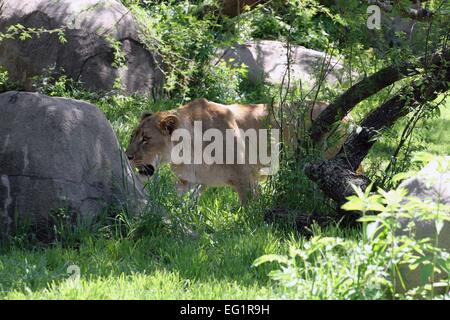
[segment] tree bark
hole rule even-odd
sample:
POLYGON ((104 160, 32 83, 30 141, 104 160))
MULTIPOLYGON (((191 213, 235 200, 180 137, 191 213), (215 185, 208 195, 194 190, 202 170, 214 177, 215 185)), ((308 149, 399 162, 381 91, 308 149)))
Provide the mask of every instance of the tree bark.
POLYGON ((416 75, 420 72, 418 68, 425 68, 429 65, 440 64, 444 61, 450 61, 450 50, 447 49, 441 53, 437 53, 429 57, 423 57, 419 59, 418 63, 407 62, 400 65, 393 65, 385 68, 379 71, 355 84, 333 102, 323 111, 312 125, 310 131, 311 138, 316 142, 320 141, 323 137, 330 129, 332 124, 342 119, 360 102, 377 93, 387 87, 404 78, 416 75))
POLYGON ((325 194, 337 202, 339 206, 346 202, 346 197, 354 194, 352 184, 365 190, 370 182, 368 178, 354 173, 381 133, 394 125, 396 121, 424 103, 435 99, 441 93, 449 90, 450 76, 450 62, 448 58, 442 59, 432 66, 424 77, 419 80, 414 81, 411 87, 404 88, 400 93, 389 100, 367 115, 361 124, 361 130, 350 135, 337 155, 333 159, 307 165, 304 170, 306 175, 313 181, 315 181, 325 194))
POLYGON ((222 14, 223 14, 230 17, 234 17, 238 16, 244 11, 245 7, 249 7, 251 10, 259 4, 263 4, 268 1, 266 0, 222 0, 222 14))

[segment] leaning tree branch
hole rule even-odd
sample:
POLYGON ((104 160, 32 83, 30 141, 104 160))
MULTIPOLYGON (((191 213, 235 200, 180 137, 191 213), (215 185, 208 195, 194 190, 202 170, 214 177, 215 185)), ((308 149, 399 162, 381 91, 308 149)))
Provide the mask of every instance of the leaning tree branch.
POLYGON ((402 10, 401 13, 402 16, 408 18, 420 21, 427 21, 431 19, 434 15, 434 12, 423 8, 413 9, 415 8, 407 8, 409 9, 402 10))
POLYGON ((354 173, 381 133, 395 124, 397 120, 419 107, 425 102, 434 100, 438 94, 449 90, 450 76, 450 60, 446 59, 432 66, 430 72, 419 80, 414 81, 410 87, 404 88, 401 92, 384 103, 365 117, 361 124, 362 130, 358 133, 354 132, 350 135, 337 155, 332 159, 310 164, 305 167, 305 173, 312 181, 316 182, 322 191, 340 205, 344 203, 347 197, 354 194, 352 184, 365 190, 371 181, 365 176, 354 173))
POLYGON ((344 118, 357 104, 387 87, 404 78, 419 74, 420 72, 420 67, 425 67, 428 65, 438 64, 443 61, 450 60, 450 49, 442 52, 434 54, 431 58, 426 56, 420 58, 417 63, 406 62, 400 65, 392 65, 381 70, 355 84, 333 102, 323 111, 312 125, 310 131, 310 135, 314 142, 320 141, 329 130, 334 123, 344 118))

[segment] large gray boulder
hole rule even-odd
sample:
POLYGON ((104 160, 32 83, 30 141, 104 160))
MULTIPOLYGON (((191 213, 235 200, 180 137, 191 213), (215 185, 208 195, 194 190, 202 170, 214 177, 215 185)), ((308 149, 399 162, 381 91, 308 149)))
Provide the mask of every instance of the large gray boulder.
MULTIPOLYGON (((409 196, 415 196, 423 200, 433 200, 434 202, 438 202, 450 205, 450 171, 443 170, 439 167, 440 161, 434 160, 421 169, 416 175, 402 182, 399 186, 399 188, 403 188, 407 190, 409 196)), ((450 165, 450 156, 446 156, 442 161, 444 166, 447 161, 450 165)))
POLYGON ((16 223, 23 223, 29 221, 38 226, 38 233, 47 234, 53 215, 60 210, 74 221, 79 219, 89 221, 108 209, 127 210, 131 213, 137 213, 145 207, 147 196, 139 180, 135 178, 127 159, 122 152, 112 127, 102 112, 95 106, 84 102, 70 99, 49 97, 41 94, 11 91, 0 95, 0 237, 11 232, 17 227, 16 223))
MULTIPOLYGON (((281 84, 286 71, 288 59, 286 53, 286 46, 283 42, 270 40, 257 40, 248 42, 242 45, 238 44, 232 47, 219 50, 216 55, 217 57, 213 63, 217 63, 222 60, 226 61, 239 66, 242 64, 246 65, 248 69, 248 79, 254 83, 258 83, 265 82, 271 84, 281 84)), ((328 56, 324 53, 300 46, 293 45, 291 59, 291 81, 301 81, 303 86, 311 88, 317 83, 316 77, 320 72, 323 66, 323 74, 325 74, 325 80, 328 84, 332 85, 346 80, 344 68, 341 62, 335 58, 328 56)))
POLYGON ((84 83, 87 88, 94 91, 107 91, 112 89, 116 79, 119 78, 125 93, 130 94, 136 92, 143 94, 150 94, 162 86, 163 77, 158 66, 160 64, 157 57, 146 50, 139 40, 138 27, 135 20, 128 10, 119 1, 111 0, 0 0, 0 32, 5 32, 9 26, 19 23, 27 27, 43 27, 44 29, 65 28, 65 36, 67 43, 61 44, 56 33, 51 35, 46 34, 23 41, 15 39, 11 39, 0 42, 0 65, 6 68, 9 72, 10 79, 19 83, 24 86, 26 90, 33 91, 31 77, 41 74, 50 67, 55 67, 56 70, 84 83), (109 39, 113 39, 121 44, 126 60, 125 65, 118 67, 113 66, 115 52, 109 39))

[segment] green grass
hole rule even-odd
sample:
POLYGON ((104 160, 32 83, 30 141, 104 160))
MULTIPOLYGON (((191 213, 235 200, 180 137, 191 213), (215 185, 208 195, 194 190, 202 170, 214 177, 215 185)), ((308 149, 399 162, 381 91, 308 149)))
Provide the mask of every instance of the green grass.
MULTIPOLYGON (((229 230, 202 234, 195 239, 188 236, 180 237, 164 234, 145 236, 138 239, 103 239, 95 236, 83 238, 78 248, 63 247, 59 245, 43 249, 13 249, 0 255, 0 298, 5 299, 240 299, 283 298, 283 290, 270 281, 267 275, 273 266, 251 267, 254 260, 264 254, 277 253, 285 253, 287 245, 300 245, 302 240, 278 231, 272 227, 260 224, 252 228, 233 225, 222 222, 229 230), (77 265, 80 269, 80 283, 70 279, 67 269, 71 265, 77 265)), ((325 234, 337 236, 343 234, 336 228, 328 230, 325 234)))
MULTIPOLYGON (((170 218, 178 218, 191 224, 196 234, 185 235, 175 229, 146 233, 142 231, 153 227, 147 220, 143 222, 125 236, 114 234, 107 237, 100 233, 84 236, 74 245, 57 245, 45 248, 5 248, 0 256, 0 298, 5 299, 191 299, 238 299, 283 298, 283 290, 275 285, 268 277, 268 273, 274 266, 252 267, 254 260, 264 254, 285 253, 288 245, 301 245, 303 239, 265 224, 260 217, 254 217, 250 211, 244 212, 237 208, 236 195, 230 190, 212 189, 202 196, 199 204, 188 213, 192 217, 178 216, 186 213, 184 209, 173 208, 170 218), (80 280, 78 284, 70 279, 67 269, 71 265, 77 265, 80 269, 80 280), (220 199, 229 199, 229 204, 224 203, 220 199)), ((335 228, 325 231, 332 235, 341 235, 346 232, 335 228)))
MULTIPOLYGON (((253 261, 262 255, 275 253, 284 254, 290 245, 301 246, 305 240, 294 232, 275 226, 267 225, 263 220, 263 210, 257 205, 245 210, 239 207, 236 194, 229 188, 208 189, 196 205, 187 197, 180 199, 175 196, 169 172, 163 169, 161 174, 156 177, 149 188, 154 205, 150 211, 166 212, 172 221, 189 226, 192 232, 187 233, 176 227, 157 228, 157 224, 148 216, 131 221, 126 229, 117 233, 117 222, 111 226, 101 223, 90 232, 83 232, 74 240, 70 237, 51 246, 14 245, 0 249, 0 299, 239 299, 284 298, 284 290, 269 279, 268 274, 276 265, 270 264, 252 268, 253 261), (80 267, 80 282, 74 282, 66 271, 71 264, 80 267)), ((346 237, 357 240, 358 232, 331 227, 323 231, 325 235, 346 237)))
POLYGON ((252 234, 231 234, 213 239, 188 240, 190 239, 177 240, 167 236, 146 237, 137 241, 129 240, 111 240, 85 239, 79 250, 65 249, 60 247, 30 252, 19 250, 2 257, 2 274, 8 274, 6 278, 2 276, 2 298, 49 298, 80 299, 84 298, 99 299, 111 298, 136 299, 246 298, 275 297, 274 292, 267 287, 267 279, 263 280, 265 274, 249 268, 255 258, 278 248, 271 232, 262 228, 252 234), (81 270, 80 288, 74 288, 74 283, 69 280, 65 269, 72 264, 78 265, 81 270))
POLYGON ((449 132, 450 124, 450 99, 447 99, 446 107, 442 108, 440 117, 436 119, 436 118, 425 121, 419 128, 423 133, 425 143, 429 152, 439 154, 450 154, 450 136, 449 132))

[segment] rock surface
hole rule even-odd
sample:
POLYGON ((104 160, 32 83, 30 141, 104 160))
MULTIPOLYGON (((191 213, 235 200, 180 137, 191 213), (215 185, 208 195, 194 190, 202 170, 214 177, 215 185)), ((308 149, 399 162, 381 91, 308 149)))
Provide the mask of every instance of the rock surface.
POLYGON ((127 8, 117 1, 113 0, 79 0, 75 1, 67 0, 50 1, 42 0, 0 0, 0 32, 5 32, 9 26, 19 23, 27 27, 42 27, 46 29, 65 28, 65 36, 67 43, 61 44, 56 33, 51 35, 46 34, 23 41, 12 39, 0 42, 0 65, 6 68, 9 72, 10 79, 19 83, 24 86, 26 90, 33 91, 31 78, 41 74, 50 67, 55 67, 58 72, 63 72, 72 78, 81 81, 89 89, 95 91, 109 91, 118 77, 126 94, 137 92, 144 94, 150 94, 161 87, 164 78, 158 68, 159 62, 157 57, 144 49, 139 40, 137 24, 127 8), (126 60, 125 64, 117 68, 111 65, 114 61, 114 50, 109 39, 113 39, 121 44, 126 60))
POLYGON ((70 99, 49 97, 42 94, 10 91, 0 95, 0 237, 12 231, 17 227, 16 221, 29 220, 39 227, 37 231, 45 234, 51 224, 51 214, 61 209, 74 220, 79 218, 87 220, 94 218, 111 206, 134 213, 144 208, 147 196, 139 180, 135 178, 128 161, 121 150, 113 130, 103 113, 96 107, 87 103, 70 99))
MULTIPOLYGON (((450 205, 450 171, 440 172, 438 162, 434 160, 427 165, 415 176, 408 179, 401 183, 399 187, 404 188, 408 191, 408 196, 414 196, 426 201, 438 202, 446 205, 450 205)), ((438 235, 435 221, 431 220, 415 220, 415 236, 416 240, 428 238, 433 240, 438 238, 437 247, 445 250, 450 253, 450 222, 445 222, 443 227, 438 235)), ((422 285, 420 275, 421 267, 411 271, 408 266, 401 266, 402 275, 406 285, 406 289, 410 289, 422 285)), ((410 221, 409 219, 400 219, 401 227, 397 233, 399 235, 405 235, 404 230, 410 221)), ((398 290, 401 292, 406 290, 399 285, 398 290)), ((450 164, 450 157, 446 157, 446 161, 450 164)), ((446 213, 450 215, 450 211, 446 213)))
MULTIPOLYGON (((221 50, 217 54, 217 59, 212 63, 216 63, 222 59, 228 62, 233 59, 232 63, 236 65, 245 64, 248 68, 248 78, 252 83, 265 82, 272 84, 281 84, 285 73, 287 64, 286 47, 282 42, 270 40, 250 41, 244 45, 239 45, 221 50)), ((325 53, 313 50, 300 46, 292 46, 291 69, 291 81, 301 81, 303 86, 312 88, 316 82, 315 75, 319 74, 324 61, 325 61, 324 68, 325 79, 327 83, 334 84, 339 81, 345 81, 343 66, 337 59, 328 57, 325 53)))
MULTIPOLYGON (((418 197, 423 200, 429 199, 450 205, 450 171, 439 172, 438 163, 437 161, 432 161, 419 171, 417 175, 402 182, 399 187, 404 188, 408 191, 408 195, 418 197)), ((446 161, 450 162, 450 156, 445 158, 446 161)))

